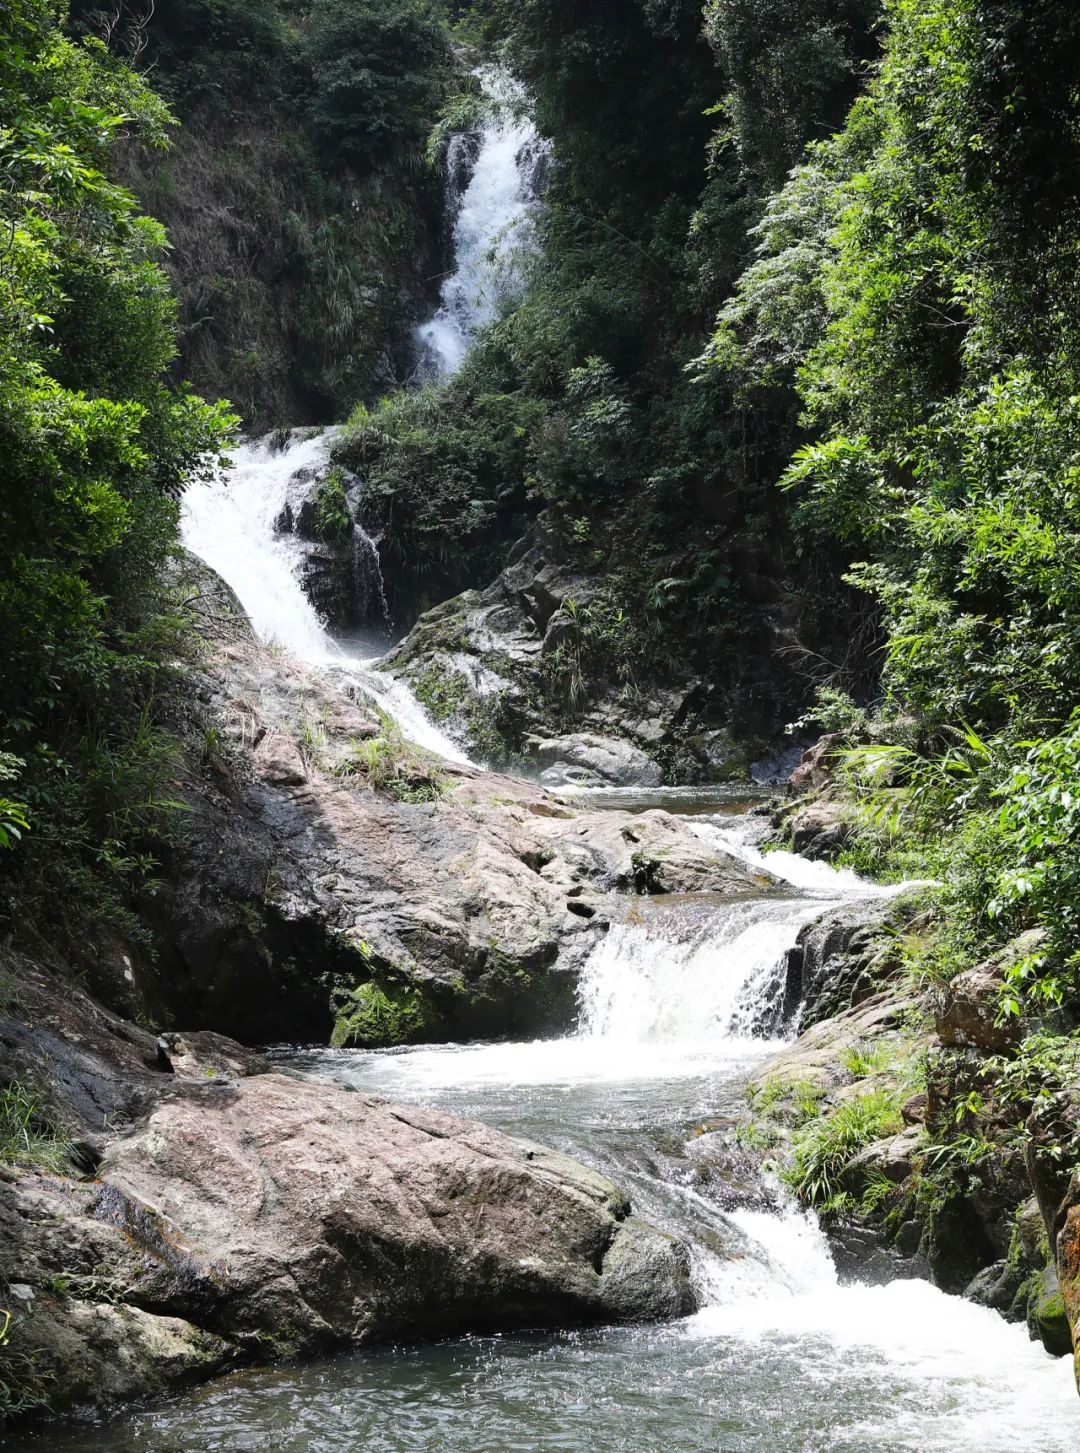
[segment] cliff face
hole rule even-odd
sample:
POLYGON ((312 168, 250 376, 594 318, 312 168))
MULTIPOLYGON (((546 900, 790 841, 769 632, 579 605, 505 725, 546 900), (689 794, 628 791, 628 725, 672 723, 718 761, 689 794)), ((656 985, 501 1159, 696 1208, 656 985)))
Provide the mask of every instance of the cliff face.
POLYGON ((301 9, 287 1, 186 0, 145 10, 119 3, 110 18, 97 4, 74 0, 70 22, 73 33, 106 39, 113 55, 146 69, 179 122, 168 151, 129 148, 120 176, 170 234, 167 268, 178 299, 180 331, 177 372, 207 396, 228 398, 252 429, 340 419, 358 400, 375 398, 404 379, 412 366, 410 332, 442 266, 442 178, 424 159, 424 146, 457 71, 447 19, 439 10, 404 0, 386 5, 319 0, 301 9))

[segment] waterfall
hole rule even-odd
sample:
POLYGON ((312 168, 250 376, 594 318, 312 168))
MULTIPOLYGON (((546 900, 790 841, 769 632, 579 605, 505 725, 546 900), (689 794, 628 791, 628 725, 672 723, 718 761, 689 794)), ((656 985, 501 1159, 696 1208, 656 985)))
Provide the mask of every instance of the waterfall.
MULTIPOLYGON (((276 524, 286 506, 294 507, 299 493, 310 483, 311 472, 327 465, 332 432, 292 438, 282 450, 263 440, 242 444, 233 451, 233 467, 213 480, 192 484, 185 493, 181 529, 185 546, 223 577, 239 598, 259 638, 280 646, 299 660, 319 666, 334 666, 358 686, 397 723, 406 739, 451 761, 468 765, 468 758, 430 719, 405 685, 374 669, 376 651, 367 657, 344 649, 327 630, 300 583, 306 554, 302 543, 293 533, 279 530, 276 524)), ((377 556, 377 544, 366 535, 358 547, 377 556)), ((361 567, 372 572, 370 557, 361 567)))
POLYGON ((589 959, 581 983, 582 1035, 623 1044, 704 1046, 779 1030, 784 991, 783 965, 802 927, 831 904, 802 900, 764 899, 734 904, 720 911, 711 906, 699 913, 650 907, 636 922, 614 926, 589 959))
POLYGON ((533 243, 533 220, 539 187, 547 157, 546 146, 524 113, 524 91, 512 78, 498 68, 482 68, 476 73, 491 107, 491 117, 480 133, 452 137, 447 158, 447 217, 453 219, 454 268, 442 285, 438 310, 416 330, 423 360, 420 372, 436 379, 448 378, 458 369, 474 333, 496 316, 500 303, 518 292, 522 286, 521 259, 533 243))
POLYGON ((361 607, 360 616, 365 621, 377 618, 389 633, 392 626, 392 619, 387 598, 379 548, 380 540, 372 536, 358 521, 354 521, 352 539, 352 573, 355 596, 361 607))

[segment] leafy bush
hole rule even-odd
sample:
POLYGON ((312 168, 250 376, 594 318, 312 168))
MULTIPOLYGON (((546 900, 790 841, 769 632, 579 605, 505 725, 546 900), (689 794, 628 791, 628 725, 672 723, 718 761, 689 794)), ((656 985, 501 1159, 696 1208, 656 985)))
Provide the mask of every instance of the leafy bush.
POLYGON ((430 0, 318 0, 310 9, 301 37, 301 54, 314 82, 307 110, 315 137, 323 151, 348 164, 366 164, 390 154, 418 154, 430 132, 435 115, 446 92, 452 60, 446 23, 440 8, 430 0))
POLYGON ((338 775, 347 778, 359 775, 365 778, 373 790, 402 802, 417 803, 435 801, 444 793, 444 779, 434 760, 419 752, 404 739, 399 728, 391 719, 382 715, 382 734, 369 740, 352 742, 350 755, 336 768, 338 775))
POLYGON ((844 1194, 842 1175, 849 1162, 867 1145, 899 1130, 901 1126, 898 1098, 892 1092, 876 1090, 841 1101, 796 1131, 793 1142, 794 1161, 785 1178, 799 1199, 809 1206, 826 1207, 844 1194))

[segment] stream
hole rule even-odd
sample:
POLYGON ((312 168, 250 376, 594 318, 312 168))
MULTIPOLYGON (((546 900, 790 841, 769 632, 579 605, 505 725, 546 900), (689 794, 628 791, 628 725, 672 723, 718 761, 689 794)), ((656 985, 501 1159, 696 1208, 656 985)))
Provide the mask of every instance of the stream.
MULTIPOLYGON (((636 1213, 681 1236, 690 1246, 701 1310, 671 1325, 461 1338, 429 1345, 388 1347, 311 1363, 240 1372, 155 1407, 69 1430, 44 1429, 10 1442, 11 1453, 46 1448, 55 1453, 522 1453, 1011 1453, 1073 1453, 1080 1444, 1080 1411, 1068 1359, 1055 1360, 994 1313, 910 1279, 877 1285, 842 1284, 819 1226, 775 1188, 704 1180, 701 1129, 732 1122, 743 1112, 746 1080, 777 1047, 781 965, 800 928, 836 904, 886 893, 850 873, 772 853, 767 866, 787 883, 785 893, 723 901, 706 895, 627 901, 625 916, 595 949, 581 977, 579 1030, 566 1038, 528 1043, 455 1045, 380 1052, 279 1049, 275 1057, 291 1071, 450 1110, 558 1148, 606 1172, 631 1194, 636 1213)), ((300 586, 303 545, 274 522, 302 485, 294 476, 326 463, 331 434, 301 431, 282 449, 256 440, 238 448, 230 475, 187 491, 183 527, 186 545, 226 577, 264 640, 362 686, 416 744, 462 763, 466 756, 401 685, 376 669, 386 639, 339 642, 329 636, 300 586)), ((420 337, 435 377, 453 372, 474 328, 493 315, 509 247, 525 243, 544 153, 532 127, 504 109, 473 144, 475 157, 452 156, 449 198, 458 263, 420 337)), ((758 864, 742 791, 671 792, 660 800, 714 844, 758 864)), ((635 812, 659 805, 655 795, 626 790, 586 800, 635 812)))
MULTIPOLYGON (((426 1346, 389 1347, 304 1365, 248 1371, 102 1426, 41 1435, 15 1447, 90 1453, 580 1453, 897 1453, 1067 1453, 1077 1447, 1080 1418, 1069 1360, 1051 1358, 1018 1326, 921 1281, 843 1285, 818 1225, 776 1191, 735 1184, 730 1198, 708 1193, 699 1180, 696 1131, 738 1116, 747 1077, 778 1045, 759 1034, 776 1002, 778 961, 802 925, 836 903, 881 892, 853 875, 773 853, 769 865, 790 881, 785 895, 722 901, 703 894, 633 903, 588 961, 581 983, 581 1027, 567 1038, 518 1044, 455 1045, 380 1052, 280 1049, 277 1059, 296 1072, 451 1110, 559 1148, 607 1172, 630 1192, 637 1213, 682 1236, 690 1244, 701 1309, 674 1325, 462 1338, 426 1346)), ((754 860, 743 818, 701 816, 699 830, 754 860)))

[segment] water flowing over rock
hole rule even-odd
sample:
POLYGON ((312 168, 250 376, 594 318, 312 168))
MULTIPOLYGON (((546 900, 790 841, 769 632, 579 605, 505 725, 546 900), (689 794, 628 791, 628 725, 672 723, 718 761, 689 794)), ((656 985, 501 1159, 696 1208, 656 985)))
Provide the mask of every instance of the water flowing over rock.
POLYGON ((562 805, 536 786, 438 760, 383 736, 384 753, 399 760, 398 795, 377 786, 359 746, 384 732, 361 678, 340 667, 330 674, 291 660, 256 642, 234 598, 211 573, 190 562, 188 589, 199 595, 205 651, 197 682, 216 749, 204 763, 192 763, 182 788, 188 810, 184 838, 168 850, 166 881, 146 906, 162 945, 159 966, 138 976, 147 1009, 168 1023, 213 1027, 249 1042, 297 1039, 367 1044, 550 1032, 573 1021, 577 975, 600 934, 623 910, 619 894, 705 891, 732 897, 773 882, 768 873, 695 834, 684 821, 660 811, 634 816, 562 805))
POLYGON ((492 114, 480 131, 451 137, 447 155, 446 216, 452 227, 454 265, 443 284, 437 311, 416 330, 421 351, 420 376, 438 379, 449 377, 458 369, 474 332, 495 318, 500 304, 519 293, 522 283, 520 259, 533 245, 532 221, 548 161, 548 148, 525 113, 524 91, 506 72, 488 66, 476 72, 492 114))
POLYGON ((565 1156, 465 1120, 274 1073, 257 1057, 217 1035, 170 1036, 160 1044, 32 965, 21 965, 27 996, 21 1012, 2 1019, 5 1071, 47 1054, 55 1077, 53 1112, 92 1157, 93 1174, 81 1180, 0 1169, 0 1279, 26 1291, 18 1320, 18 1354, 31 1360, 56 1409, 152 1395, 245 1362, 395 1337, 436 1336, 454 1331, 632 1321, 682 1315, 694 1306, 685 1246, 631 1216, 629 1199, 611 1181, 565 1156))

